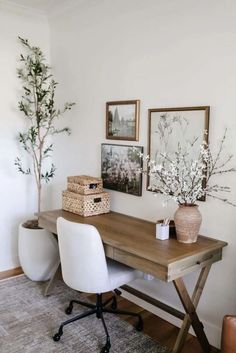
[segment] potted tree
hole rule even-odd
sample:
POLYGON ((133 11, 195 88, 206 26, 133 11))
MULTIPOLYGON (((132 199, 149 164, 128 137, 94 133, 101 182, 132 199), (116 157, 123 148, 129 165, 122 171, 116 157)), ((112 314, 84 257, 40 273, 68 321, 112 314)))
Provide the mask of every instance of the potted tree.
MULTIPOLYGON (((42 188, 43 183, 49 183, 54 176, 56 168, 53 163, 49 163, 50 159, 50 155, 53 149, 52 137, 56 134, 65 133, 70 134, 70 129, 66 127, 58 129, 55 126, 57 121, 66 111, 70 110, 75 103, 65 103, 62 110, 55 108, 55 92, 57 84, 53 78, 50 66, 45 63, 45 58, 40 48, 31 45, 27 39, 19 38, 20 42, 26 51, 26 54, 20 54, 21 67, 17 69, 18 76, 22 83, 23 94, 19 103, 19 109, 23 114, 26 120, 27 126, 27 131, 18 133, 18 139, 20 144, 23 149, 29 156, 33 167, 25 168, 19 156, 15 159, 15 164, 19 172, 25 175, 33 175, 34 177, 37 190, 37 213, 41 212, 42 188)), ((33 219, 21 224, 19 228, 19 258, 23 270, 28 277, 33 280, 48 280, 58 260, 58 248, 56 240, 52 234, 38 226, 38 219, 33 219)))

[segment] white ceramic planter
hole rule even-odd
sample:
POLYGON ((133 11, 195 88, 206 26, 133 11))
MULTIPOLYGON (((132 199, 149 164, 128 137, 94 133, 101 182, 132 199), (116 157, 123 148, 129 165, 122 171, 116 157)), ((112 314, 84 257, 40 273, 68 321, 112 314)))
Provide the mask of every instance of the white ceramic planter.
POLYGON ((52 274, 59 259, 59 255, 58 244, 53 234, 44 229, 31 229, 23 227, 20 223, 19 230, 18 248, 19 254, 19 258, 21 266, 24 272, 28 278, 34 281, 45 281, 51 278, 52 274))

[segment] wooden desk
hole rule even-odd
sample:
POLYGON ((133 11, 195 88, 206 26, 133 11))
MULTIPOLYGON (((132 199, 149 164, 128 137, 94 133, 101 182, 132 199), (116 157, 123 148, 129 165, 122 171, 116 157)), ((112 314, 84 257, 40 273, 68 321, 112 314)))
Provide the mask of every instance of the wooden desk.
POLYGON ((205 353, 210 353, 210 346, 204 331, 203 326, 198 317, 196 310, 199 301, 211 266, 215 262, 221 260, 223 247, 227 245, 225 242, 210 238, 199 236, 197 243, 193 244, 183 244, 174 239, 162 241, 155 239, 155 224, 147 221, 114 212, 102 215, 89 217, 86 218, 61 210, 46 211, 39 214, 39 225, 44 228, 56 234, 56 219, 61 216, 70 221, 94 225, 100 232, 105 249, 106 256, 144 272, 151 274, 157 278, 167 282, 173 281, 176 290, 185 310, 185 314, 167 305, 145 295, 127 286, 123 288, 141 298, 148 301, 175 316, 184 320, 172 352, 179 353, 183 346, 188 331, 191 324, 205 353), (183 281, 182 277, 189 273, 201 269, 192 297, 190 297, 183 281))

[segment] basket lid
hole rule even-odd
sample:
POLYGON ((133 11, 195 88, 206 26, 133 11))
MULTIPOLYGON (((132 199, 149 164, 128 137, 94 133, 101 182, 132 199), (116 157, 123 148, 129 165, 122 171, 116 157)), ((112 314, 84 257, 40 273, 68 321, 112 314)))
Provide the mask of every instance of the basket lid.
POLYGON ((79 175, 77 176, 69 176, 67 177, 67 181, 71 183, 76 183, 84 185, 90 184, 94 183, 94 184, 103 182, 101 178, 99 178, 91 176, 83 175, 79 175))

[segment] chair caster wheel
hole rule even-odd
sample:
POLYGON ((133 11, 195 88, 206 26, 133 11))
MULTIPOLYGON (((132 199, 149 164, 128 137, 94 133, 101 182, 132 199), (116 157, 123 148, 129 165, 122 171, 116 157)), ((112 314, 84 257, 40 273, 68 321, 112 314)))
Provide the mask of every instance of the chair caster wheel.
POLYGON ((136 325, 135 327, 137 331, 142 331, 143 329, 143 322, 141 319, 136 325))
POLYGON ((114 297, 112 302, 111 307, 112 310, 116 310, 117 308, 117 301, 115 297, 114 297))
POLYGON ((70 307, 70 306, 66 308, 65 312, 68 316, 69 315, 72 313, 73 307, 70 307))
POLYGON ((56 342, 60 341, 60 339, 63 333, 57 332, 59 333, 57 333, 53 336, 53 340, 56 342))
POLYGON ((101 353, 109 353, 109 349, 105 347, 103 347, 101 351, 101 353))
POLYGON ((116 289, 114 289, 114 293, 115 292, 117 296, 121 296, 122 292, 120 290, 116 289))
POLYGON ((102 348, 100 353, 109 353, 111 345, 110 342, 107 342, 105 346, 102 348))

